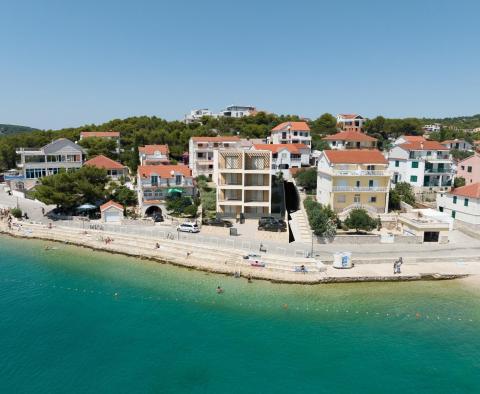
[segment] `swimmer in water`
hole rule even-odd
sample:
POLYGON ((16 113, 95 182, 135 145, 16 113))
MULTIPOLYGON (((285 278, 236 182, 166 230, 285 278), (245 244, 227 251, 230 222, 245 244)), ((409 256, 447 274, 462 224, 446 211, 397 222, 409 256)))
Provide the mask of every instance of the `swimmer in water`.
POLYGON ((216 290, 217 294, 219 294, 223 293, 223 290, 219 285, 216 290))

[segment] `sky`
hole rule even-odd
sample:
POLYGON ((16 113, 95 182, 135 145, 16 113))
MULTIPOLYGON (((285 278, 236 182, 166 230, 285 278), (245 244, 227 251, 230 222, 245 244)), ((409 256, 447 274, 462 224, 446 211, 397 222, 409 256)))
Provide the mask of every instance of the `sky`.
POLYGON ((364 116, 406 117, 411 116, 439 117, 480 114, 480 0, 335 0, 325 1, 243 0, 163 1, 81 0, 0 0, 0 123, 17 124, 46 129, 78 126, 132 116, 153 115, 170 120, 180 119, 193 108, 208 108, 216 112, 230 104, 251 105, 270 112, 315 118, 324 113, 358 113, 364 116))

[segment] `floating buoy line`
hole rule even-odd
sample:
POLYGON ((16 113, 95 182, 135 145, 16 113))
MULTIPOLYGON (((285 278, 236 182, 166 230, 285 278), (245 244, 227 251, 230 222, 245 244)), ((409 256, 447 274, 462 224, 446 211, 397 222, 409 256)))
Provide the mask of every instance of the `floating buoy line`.
MULTIPOLYGON (((216 304, 222 305, 222 294, 217 294, 214 299, 208 300, 174 296, 174 297, 143 296, 124 294, 120 290, 110 291, 104 291, 53 284, 31 281, 24 281, 16 279, 5 278, 1 281, 5 283, 16 283, 31 287, 64 291, 80 294, 91 295, 99 295, 108 297, 115 301, 130 300, 161 302, 178 302, 215 305, 216 304)), ((358 316, 362 315, 374 318, 391 318, 436 321, 451 321, 474 322, 474 319, 460 316, 442 316, 435 314, 423 313, 419 311, 412 313, 380 312, 376 311, 366 311, 346 309, 342 309, 338 307, 321 307, 309 305, 301 306, 296 305, 292 306, 287 303, 283 303, 279 302, 278 307, 286 311, 313 312, 358 316)), ((246 303, 238 302, 236 306, 260 309, 267 308, 271 310, 274 304, 264 304, 248 302, 246 303)))

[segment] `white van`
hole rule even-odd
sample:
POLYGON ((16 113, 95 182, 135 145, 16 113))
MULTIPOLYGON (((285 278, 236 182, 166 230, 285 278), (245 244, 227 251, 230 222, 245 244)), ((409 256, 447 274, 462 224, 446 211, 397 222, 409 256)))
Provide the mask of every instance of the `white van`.
POLYGON ((186 222, 178 226, 177 229, 179 231, 193 233, 198 233, 200 230, 197 224, 196 223, 186 222))

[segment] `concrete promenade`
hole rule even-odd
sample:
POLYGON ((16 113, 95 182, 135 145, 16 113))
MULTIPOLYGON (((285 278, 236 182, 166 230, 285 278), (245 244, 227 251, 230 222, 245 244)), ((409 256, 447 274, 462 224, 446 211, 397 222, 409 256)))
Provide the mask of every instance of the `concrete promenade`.
POLYGON ((402 268, 402 274, 393 275, 393 262, 396 257, 391 252, 388 256, 384 253, 376 259, 352 256, 356 266, 351 269, 341 270, 333 268, 326 260, 326 270, 321 269, 314 259, 288 257, 267 253, 262 256, 262 260, 266 263, 266 267, 252 267, 247 260, 243 259, 244 251, 235 249, 228 249, 172 239, 162 239, 95 230, 85 230, 68 227, 54 226, 50 229, 47 225, 28 222, 16 222, 10 230, 4 220, 0 225, 0 231, 16 237, 33 238, 63 242, 99 250, 150 259, 196 269, 231 275, 239 272, 241 276, 287 283, 302 283, 309 284, 339 282, 351 282, 450 279, 472 275, 480 277, 480 257, 479 253, 464 257, 465 249, 460 249, 461 255, 449 254, 440 259, 436 258, 421 261, 423 257, 404 257, 405 262, 402 268), (303 264, 308 272, 305 273, 295 271, 303 264), (158 242, 159 248, 155 247, 158 242))

